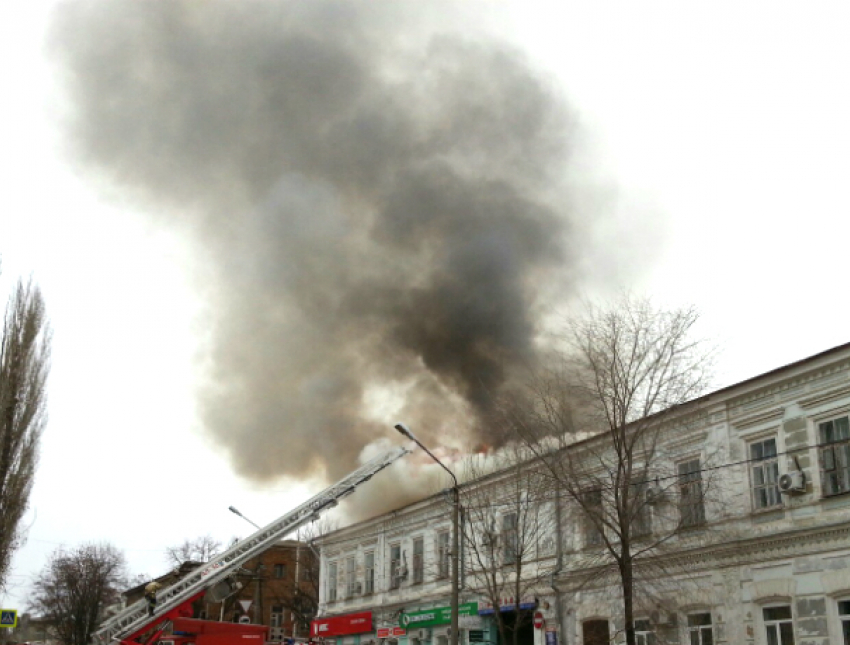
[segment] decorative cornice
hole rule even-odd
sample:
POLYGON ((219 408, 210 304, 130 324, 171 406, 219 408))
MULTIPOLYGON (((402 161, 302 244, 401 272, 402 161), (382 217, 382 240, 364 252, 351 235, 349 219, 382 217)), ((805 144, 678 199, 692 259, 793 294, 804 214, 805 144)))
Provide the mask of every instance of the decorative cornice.
POLYGON ((850 370, 850 358, 842 361, 824 366, 820 368, 780 382, 760 388, 749 393, 729 400, 727 404, 730 417, 745 413, 755 407, 760 403, 768 404, 774 401, 776 395, 806 385, 810 385, 819 380, 831 380, 841 373, 850 370))
POLYGON ((754 427, 758 425, 767 424, 781 421, 784 415, 784 408, 781 406, 765 411, 761 411, 753 414, 738 418, 731 425, 739 430, 746 430, 754 427))
MULTIPOLYGON (((668 573, 678 570, 691 572, 731 567, 826 553, 837 550, 850 549, 850 521, 845 521, 831 526, 793 530, 769 537, 760 536, 654 554, 640 559, 635 563, 638 568, 657 566, 663 567, 668 573)), ((593 563, 591 558, 576 558, 569 562, 559 577, 566 581, 578 578, 583 580, 593 577, 603 580, 605 572, 615 566, 611 560, 601 564, 597 557, 593 563)))
POLYGON ((719 566, 723 567, 823 553, 838 548, 850 548, 850 522, 845 521, 839 524, 825 527, 801 529, 767 537, 763 536, 738 540, 677 552, 667 557, 686 561, 689 568, 696 565, 719 566))
POLYGON ((811 396, 798 399, 798 404, 804 408, 809 408, 832 402, 840 398, 845 398, 850 396, 850 385, 845 385, 842 387, 825 392, 819 392, 811 396))

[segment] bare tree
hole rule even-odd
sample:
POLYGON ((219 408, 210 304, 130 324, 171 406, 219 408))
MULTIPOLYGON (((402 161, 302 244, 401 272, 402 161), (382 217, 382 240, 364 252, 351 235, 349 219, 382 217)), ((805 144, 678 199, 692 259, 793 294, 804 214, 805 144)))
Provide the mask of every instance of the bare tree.
POLYGON ((586 314, 568 321, 560 365, 533 380, 526 400, 514 400, 504 414, 563 495, 583 537, 583 551, 573 560, 591 574, 586 579, 598 588, 616 580, 622 596, 622 617, 627 645, 635 645, 636 607, 636 587, 642 583, 640 600, 656 597, 662 590, 651 588, 653 580, 671 579, 652 567, 665 567, 664 546, 687 529, 704 526, 705 498, 710 482, 699 459, 675 466, 665 447, 665 437, 681 435, 700 418, 699 406, 691 402, 707 388, 713 352, 692 334, 699 315, 691 307, 667 311, 655 308, 649 300, 626 296, 604 309, 588 306, 586 314))
POLYGON ((299 530, 296 539, 303 545, 298 547, 296 571, 294 575, 292 589, 287 593, 281 594, 274 599, 286 610, 291 611, 298 636, 309 636, 310 624, 318 613, 320 574, 320 557, 314 543, 324 535, 336 529, 337 525, 335 521, 326 517, 322 518, 299 530))
MULTIPOLYGON (((521 629, 530 627, 532 614, 522 605, 535 596, 538 589, 552 571, 551 558, 555 549, 554 512, 547 478, 541 477, 537 468, 529 467, 529 452, 514 444, 486 456, 474 455, 465 461, 463 477, 470 483, 461 487, 461 500, 464 518, 463 547, 468 568, 466 582, 491 606, 501 643, 519 643, 521 629)), ((447 554, 439 553, 436 566, 447 569, 448 561, 447 554)))
POLYGON ((106 544, 86 544, 67 551, 60 548, 51 555, 47 564, 35 581, 30 606, 53 626, 61 642, 67 645, 88 645, 108 606, 119 601, 121 589, 125 588, 127 579, 124 555, 114 547, 106 544))
POLYGON ((0 589, 4 589, 12 555, 23 539, 20 522, 27 508, 37 463, 40 438, 46 422, 46 381, 49 369, 50 347, 50 331, 40 290, 31 282, 18 281, 8 301, 0 344, 0 589))
POLYGON ((165 552, 166 560, 168 563, 178 567, 186 562, 199 562, 204 563, 208 562, 221 551, 222 545, 219 541, 214 539, 211 535, 205 535, 192 540, 186 539, 182 544, 175 546, 166 548, 165 552))

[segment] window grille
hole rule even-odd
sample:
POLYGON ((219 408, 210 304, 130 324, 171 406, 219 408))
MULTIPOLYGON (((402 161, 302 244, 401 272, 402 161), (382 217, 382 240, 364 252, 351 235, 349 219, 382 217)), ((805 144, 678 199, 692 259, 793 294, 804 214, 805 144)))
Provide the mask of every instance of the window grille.
POLYGON ((424 540, 422 537, 414 539, 413 544, 412 571, 412 580, 413 584, 419 584, 423 582, 424 568, 424 540))
POLYGON ((449 576, 450 562, 450 533, 446 531, 438 533, 438 576, 441 578, 445 578, 449 576))
POLYGON ((850 645, 850 600, 842 600, 838 602, 838 612, 841 625, 842 643, 844 645, 850 645))
POLYGON ((654 631, 652 629, 649 621, 645 619, 634 620, 635 640, 636 645, 656 645, 656 640, 654 631))
POLYGON ((516 563, 519 553, 519 541, 517 513, 510 513, 502 516, 502 526, 503 564, 507 565, 516 563))
POLYGON ((713 645, 713 635, 711 614, 708 612, 692 614, 687 616, 687 627, 688 641, 689 645, 713 645))
POLYGON ((364 557, 365 581, 365 593, 370 594, 374 593, 374 581, 375 573, 374 552, 367 552, 364 557))
POLYGON ((779 465, 775 438, 770 438, 750 444, 750 452, 752 481, 753 505, 756 510, 782 505, 780 492, 778 487, 779 471, 779 465))
POLYGON ((333 602, 337 600, 338 574, 338 566, 336 562, 330 562, 328 568, 328 601, 333 602))
POLYGON ((399 589, 401 582, 401 549, 400 545, 390 545, 390 559, 389 563, 390 589, 399 589))
POLYGON ((649 535, 651 532, 651 521, 650 508, 647 502, 647 483, 641 483, 633 486, 632 511, 631 533, 633 537, 640 537, 649 535))
POLYGON ((763 607, 763 617, 766 634, 766 641, 767 645, 794 645, 793 621, 790 605, 763 607))
POLYGON ((820 456, 823 487, 823 492, 825 496, 835 495, 850 492, 850 420, 846 415, 839 418, 824 422, 819 424, 820 456))
POLYGON ((584 541, 586 546, 598 546, 603 544, 603 535, 599 527, 599 517, 602 512, 602 490, 593 490, 584 493, 584 541))
POLYGON ((686 527, 698 526, 704 523, 705 517, 700 460, 696 459, 678 465, 680 497, 679 504, 680 510, 681 526, 686 527))
POLYGON ((356 589, 355 562, 355 557, 348 557, 346 560, 346 597, 349 598, 354 597, 356 589))

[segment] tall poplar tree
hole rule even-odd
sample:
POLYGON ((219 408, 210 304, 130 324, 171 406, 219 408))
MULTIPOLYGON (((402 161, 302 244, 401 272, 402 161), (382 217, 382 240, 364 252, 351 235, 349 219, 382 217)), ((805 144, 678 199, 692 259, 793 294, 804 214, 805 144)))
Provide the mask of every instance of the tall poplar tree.
POLYGON ((37 463, 40 439, 46 422, 46 381, 49 369, 51 335, 41 291, 31 282, 18 280, 7 303, 0 343, 0 589, 5 587, 13 553, 23 540, 20 522, 27 508, 37 463))

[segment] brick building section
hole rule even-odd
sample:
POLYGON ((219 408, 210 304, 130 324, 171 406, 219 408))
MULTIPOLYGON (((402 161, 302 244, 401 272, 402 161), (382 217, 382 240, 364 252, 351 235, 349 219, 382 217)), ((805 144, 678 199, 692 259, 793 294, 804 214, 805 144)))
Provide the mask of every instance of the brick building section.
POLYGON ((237 621, 245 615, 251 622, 270 626, 270 640, 277 641, 289 636, 305 637, 309 635, 310 621, 315 617, 318 599, 318 580, 319 570, 318 559, 311 547, 302 542, 288 540, 278 543, 259 556, 251 559, 242 566, 242 570, 253 573, 243 573, 237 576, 245 587, 222 603, 205 603, 202 616, 214 620, 237 621), (251 605, 245 613, 238 601, 250 601, 251 605))
MULTIPOLYGON (((154 579, 157 582, 164 588, 173 585, 186 575, 203 564, 200 562, 186 561, 178 567, 167 573, 154 579)), ((124 607, 128 606, 140 600, 144 597, 144 588, 151 580, 147 580, 125 591, 121 594, 124 600, 124 607)))
MULTIPOLYGON (((277 641, 289 636, 305 637, 309 635, 309 623, 316 615, 319 585, 319 568, 318 559, 311 547, 302 542, 286 540, 275 545, 259 556, 248 560, 235 577, 244 585, 241 590, 221 603, 206 603, 199 601, 194 604, 194 615, 199 618, 237 622, 246 615, 251 622, 270 626, 270 640, 277 641), (245 613, 238 601, 250 601, 251 605, 245 613)), ((202 563, 186 562, 177 569, 155 579, 164 587, 171 586, 202 563)), ((142 599, 146 582, 124 592, 125 606, 142 599)))

